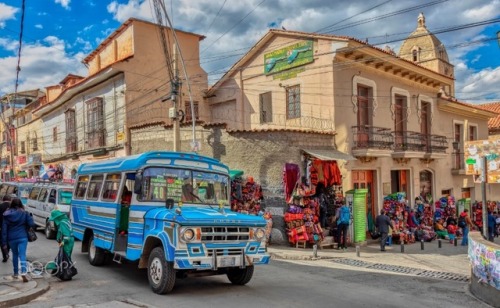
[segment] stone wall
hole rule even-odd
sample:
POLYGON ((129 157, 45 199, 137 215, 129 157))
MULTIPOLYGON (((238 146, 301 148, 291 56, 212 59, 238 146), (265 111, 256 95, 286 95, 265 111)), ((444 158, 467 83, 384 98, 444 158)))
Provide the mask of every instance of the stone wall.
MULTIPOLYGON (((283 131, 245 131, 227 132, 223 125, 213 125, 211 126, 196 126, 196 139, 201 142, 201 149, 199 154, 215 158, 228 165, 230 169, 236 169, 243 170, 246 176, 253 176, 256 182, 262 185, 264 196, 263 207, 270 210, 273 216, 273 224, 272 243, 282 244, 287 242, 283 217, 286 207, 286 203, 284 199, 283 178, 283 168, 286 163, 295 163, 302 167, 301 148, 322 148, 334 146, 334 134, 283 131)), ((159 126, 132 130, 131 135, 131 154, 154 150, 172 150, 172 129, 159 126)), ((189 152, 192 139, 192 131, 190 127, 181 127, 181 150, 189 152)))

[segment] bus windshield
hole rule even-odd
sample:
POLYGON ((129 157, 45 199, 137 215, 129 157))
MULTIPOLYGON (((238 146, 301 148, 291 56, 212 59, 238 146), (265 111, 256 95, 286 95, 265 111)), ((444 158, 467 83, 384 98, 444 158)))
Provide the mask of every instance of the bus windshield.
POLYGON ((164 202, 167 199, 172 199, 176 202, 181 202, 193 204, 205 204, 212 205, 221 203, 228 205, 229 200, 228 196, 229 190, 229 177, 218 173, 202 171, 196 171, 163 167, 151 167, 145 169, 143 173, 143 185, 142 194, 139 199, 142 201, 160 201, 164 202))
POLYGON ((70 189, 61 189, 58 191, 59 197, 59 203, 63 205, 70 205, 72 197, 72 190, 70 189))

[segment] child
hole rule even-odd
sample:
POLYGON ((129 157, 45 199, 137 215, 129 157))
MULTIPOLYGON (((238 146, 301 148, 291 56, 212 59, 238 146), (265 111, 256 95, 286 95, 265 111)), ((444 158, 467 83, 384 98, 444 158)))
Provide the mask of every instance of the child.
POLYGON ((449 224, 447 227, 448 234, 450 243, 453 243, 455 239, 456 235, 457 227, 453 224, 449 224))

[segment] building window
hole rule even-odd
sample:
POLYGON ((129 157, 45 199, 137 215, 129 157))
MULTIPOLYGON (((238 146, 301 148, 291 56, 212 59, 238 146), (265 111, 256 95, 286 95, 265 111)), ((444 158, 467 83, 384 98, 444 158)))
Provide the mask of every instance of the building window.
POLYGON ((301 117, 300 112, 300 85, 294 85, 296 86, 287 87, 286 90, 287 113, 287 119, 292 119, 301 117))
POLYGON ((77 142, 76 127, 76 123, 75 110, 71 109, 65 112, 66 134, 66 153, 76 152, 77 150, 77 142))
MULTIPOLYGON (((191 104, 189 101, 186 101, 185 104, 185 120, 188 121, 192 121, 192 117, 191 104)), ((193 104, 194 108, 195 118, 197 121, 199 118, 199 106, 198 102, 194 101, 193 104)))
POLYGON ((463 169, 465 168, 464 161, 464 154, 462 150, 460 149, 463 149, 462 139, 463 133, 463 125, 461 124, 457 124, 457 122, 454 126, 454 141, 458 143, 459 145, 458 149, 454 150, 454 169, 463 169))
POLYGON ((92 99, 87 102, 87 122, 86 143, 88 149, 105 146, 105 130, 104 121, 103 102, 103 98, 97 97, 92 99))
POLYGON ((268 92, 259 95, 260 111, 260 123, 268 123, 273 122, 272 107, 272 92, 268 92))
POLYGON ((477 140, 477 127, 475 126, 469 126, 469 140, 472 141, 477 140))
POLYGON ((394 125, 395 131, 395 142, 398 147, 405 149, 404 147, 406 144, 405 135, 407 119, 406 120, 407 108, 407 96, 395 95, 395 119, 394 125))
POLYGON ((418 60, 418 52, 417 50, 413 50, 412 53, 412 58, 413 62, 417 62, 418 60))
POLYGON ((37 151, 38 149, 38 145, 37 138, 35 138, 31 140, 31 144, 32 148, 33 151, 37 151))
POLYGON ((56 142, 57 140, 57 133, 58 135, 57 131, 57 127, 54 127, 53 130, 53 142, 56 142))
POLYGON ((26 152, 25 143, 25 141, 21 141, 20 146, 20 153, 23 154, 26 152))

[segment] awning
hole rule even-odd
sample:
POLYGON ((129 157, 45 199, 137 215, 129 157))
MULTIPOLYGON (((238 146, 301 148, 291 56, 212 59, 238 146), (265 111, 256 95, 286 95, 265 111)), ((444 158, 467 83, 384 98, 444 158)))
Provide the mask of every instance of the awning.
POLYGON ((344 153, 334 149, 323 150, 323 149, 319 150, 315 149, 302 149, 303 152, 318 159, 327 161, 330 160, 343 160, 350 161, 357 160, 356 158, 346 153, 344 153))
POLYGON ((229 170, 230 178, 233 179, 237 177, 242 177, 244 173, 243 171, 239 170, 229 170))

